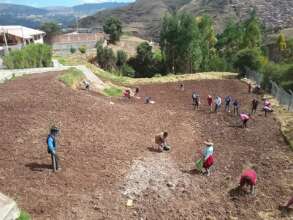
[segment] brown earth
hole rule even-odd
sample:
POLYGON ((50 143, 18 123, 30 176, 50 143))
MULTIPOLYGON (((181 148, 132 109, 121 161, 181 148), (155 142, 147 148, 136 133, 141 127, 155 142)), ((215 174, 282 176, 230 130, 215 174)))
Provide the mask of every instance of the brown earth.
POLYGON ((52 219, 56 220, 71 219, 212 219, 237 219, 241 220, 262 219, 293 219, 292 213, 282 218, 278 206, 285 203, 292 194, 293 165, 292 161, 293 153, 285 143, 281 134, 279 125, 273 114, 266 118, 259 112, 247 129, 239 128, 237 118, 227 113, 208 113, 205 99, 200 111, 193 111, 191 104, 191 93, 194 88, 205 98, 208 94, 225 96, 229 94, 240 99, 242 107, 245 111, 252 97, 246 93, 247 89, 245 84, 236 80, 210 80, 185 82, 185 92, 177 90, 175 84, 162 84, 141 86, 141 96, 150 95, 157 102, 153 105, 144 105, 142 99, 128 100, 111 98, 114 105, 110 104, 110 99, 84 91, 75 91, 64 87, 56 78, 58 73, 22 77, 0 85, 0 123, 1 127, 0 140, 0 190, 15 199, 21 208, 27 211, 37 220, 52 219), (192 171, 197 153, 203 146, 202 142, 210 137, 214 141, 216 162, 211 177, 203 176, 192 171), (50 171, 50 159, 46 147, 46 138, 49 126, 56 123, 61 129, 58 152, 61 159, 62 170, 55 174, 50 171), (255 164, 258 175, 257 197, 245 195, 239 196, 236 191, 241 170, 255 164), (154 144, 153 136, 164 128, 170 132, 169 142, 173 149, 168 153, 157 153, 150 149, 154 144), (127 198, 133 199, 133 207, 126 207, 127 198))

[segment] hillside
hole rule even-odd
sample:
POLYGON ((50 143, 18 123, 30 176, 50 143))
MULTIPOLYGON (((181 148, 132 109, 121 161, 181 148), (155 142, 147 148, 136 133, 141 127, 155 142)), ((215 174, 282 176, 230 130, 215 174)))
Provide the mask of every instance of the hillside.
POLYGON ((75 21, 75 17, 82 18, 94 14, 98 11, 106 9, 111 9, 127 5, 127 3, 105 2, 104 3, 90 4, 84 4, 71 7, 58 7, 40 8, 36 8, 28 6, 21 5, 0 3, 0 25, 22 25, 30 27, 39 27, 41 23, 49 21, 54 21, 60 23, 64 26, 70 25, 75 21))
POLYGON ((100 12, 93 16, 90 16, 81 20, 81 26, 86 27, 97 27, 101 25, 106 17, 111 16, 116 16, 121 19, 124 23, 127 31, 131 31, 141 36, 148 37, 158 37, 158 33, 161 17, 166 13, 174 12, 175 10, 191 12, 196 16, 206 14, 214 18, 217 31, 221 31, 226 22, 231 18, 238 20, 244 19, 253 8, 255 8, 257 13, 264 23, 267 28, 284 27, 293 27, 293 0, 226 0, 163 0, 137 0, 136 2, 125 7, 113 10, 107 10, 100 12))

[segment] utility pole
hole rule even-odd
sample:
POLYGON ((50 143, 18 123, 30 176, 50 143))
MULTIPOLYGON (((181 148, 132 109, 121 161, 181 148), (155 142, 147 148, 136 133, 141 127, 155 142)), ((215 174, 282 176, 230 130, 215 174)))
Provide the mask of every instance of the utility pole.
POLYGON ((6 45, 6 51, 8 54, 9 50, 7 41, 6 34, 4 28, 2 28, 3 33, 4 37, 5 47, 6 45))

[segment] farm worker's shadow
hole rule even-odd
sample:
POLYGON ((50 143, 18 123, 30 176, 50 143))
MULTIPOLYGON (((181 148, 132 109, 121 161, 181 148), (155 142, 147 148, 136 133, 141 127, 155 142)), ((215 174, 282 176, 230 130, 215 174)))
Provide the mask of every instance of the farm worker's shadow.
POLYGON ((43 172, 45 170, 52 169, 52 165, 50 164, 44 164, 34 163, 31 163, 24 165, 29 168, 33 171, 38 172, 43 172))

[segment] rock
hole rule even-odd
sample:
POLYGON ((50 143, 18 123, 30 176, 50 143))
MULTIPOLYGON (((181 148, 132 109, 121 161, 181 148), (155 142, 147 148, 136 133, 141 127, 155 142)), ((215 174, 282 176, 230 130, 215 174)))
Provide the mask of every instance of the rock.
POLYGON ((133 205, 133 200, 129 199, 128 198, 126 205, 128 207, 132 207, 133 205))
POLYGON ((176 186, 172 183, 170 182, 169 181, 166 185, 171 188, 171 187, 175 187, 176 186))

